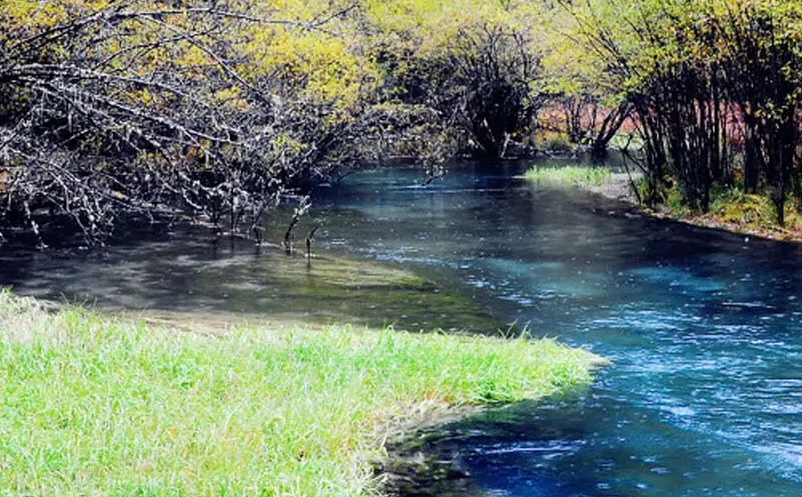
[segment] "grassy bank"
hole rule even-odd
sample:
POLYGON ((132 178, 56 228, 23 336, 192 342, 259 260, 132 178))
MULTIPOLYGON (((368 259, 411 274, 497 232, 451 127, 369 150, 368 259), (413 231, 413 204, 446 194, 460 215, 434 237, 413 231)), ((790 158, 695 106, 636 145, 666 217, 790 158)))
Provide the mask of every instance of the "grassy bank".
POLYGON ((368 462, 381 457, 383 440, 390 434, 421 420, 427 411, 445 406, 507 402, 544 395, 587 382, 595 356, 548 341, 536 342, 330 327, 323 330, 253 328, 212 335, 172 331, 72 308, 54 314, 45 312, 37 303, 2 292, 0 296, 0 495, 118 496, 294 495, 345 496, 372 495, 376 487, 368 462))
POLYGON ((524 174, 524 178, 534 183, 552 186, 600 187, 612 178, 612 173, 609 169, 601 167, 569 166, 555 168, 542 168, 538 167, 530 169, 524 174))
MULTIPOLYGON (((740 234, 785 241, 802 242, 802 211, 793 200, 786 202, 784 207, 785 225, 778 224, 776 206, 766 194, 747 194, 739 187, 727 187, 715 186, 711 191, 710 206, 708 212, 704 213, 693 210, 683 201, 679 187, 675 185, 661 192, 664 202, 654 209, 644 209, 648 214, 663 218, 667 218, 698 226, 720 229, 740 234)), ((641 181, 638 186, 644 196, 646 188, 645 182, 641 181)))

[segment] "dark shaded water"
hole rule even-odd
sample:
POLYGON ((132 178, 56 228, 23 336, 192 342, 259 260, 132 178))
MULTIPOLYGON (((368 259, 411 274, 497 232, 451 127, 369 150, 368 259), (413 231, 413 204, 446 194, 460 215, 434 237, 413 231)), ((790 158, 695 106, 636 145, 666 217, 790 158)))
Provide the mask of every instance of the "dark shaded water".
POLYGON ((427 188, 413 186, 422 178, 417 170, 400 168, 359 174, 321 196, 311 220, 321 225, 317 249, 330 255, 310 274, 303 261, 255 253, 245 246, 214 251, 198 236, 184 236, 168 242, 114 248, 106 256, 5 255, 2 283, 14 283, 22 293, 75 295, 107 305, 190 311, 284 313, 334 319, 360 313, 409 326, 466 326, 491 333, 500 322, 515 322, 539 334, 589 349, 614 360, 587 394, 542 405, 522 404, 504 412, 503 419, 476 419, 458 426, 459 435, 446 441, 484 494, 502 496, 801 496, 802 484, 802 248, 684 226, 628 214, 586 194, 532 188, 514 177, 518 166, 465 166, 427 188), (357 269, 333 255, 372 263, 357 269), (351 280, 361 277, 373 282, 364 288, 351 280), (419 281, 403 271, 424 277, 435 284, 419 281))

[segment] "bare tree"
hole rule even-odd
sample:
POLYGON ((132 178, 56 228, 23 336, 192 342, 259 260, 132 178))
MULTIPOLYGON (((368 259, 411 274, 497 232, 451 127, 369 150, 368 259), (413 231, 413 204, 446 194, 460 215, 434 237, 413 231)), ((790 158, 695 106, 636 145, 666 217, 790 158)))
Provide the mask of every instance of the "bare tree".
POLYGON ((301 98, 279 74, 246 74, 242 69, 250 62, 239 46, 243 33, 256 26, 322 30, 341 10, 310 24, 271 19, 233 2, 199 0, 160 5, 139 1, 116 1, 97 11, 80 13, 50 27, 18 28, 0 35, 0 225, 7 233, 22 230, 32 232, 40 244, 44 243, 46 227, 65 218, 84 235, 87 244, 104 240, 121 217, 202 216, 233 231, 252 232, 261 217, 290 188, 307 188, 357 160, 359 148, 352 145, 365 136, 360 119, 331 119, 334 103, 301 98))

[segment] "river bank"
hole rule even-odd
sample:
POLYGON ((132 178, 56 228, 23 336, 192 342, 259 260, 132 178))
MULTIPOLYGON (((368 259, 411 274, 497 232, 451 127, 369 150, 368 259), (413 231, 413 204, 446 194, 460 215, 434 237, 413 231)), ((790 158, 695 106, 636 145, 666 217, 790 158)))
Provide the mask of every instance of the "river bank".
POLYGON ((273 328, 253 326, 209 334, 178 331, 145 321, 110 317, 70 306, 54 313, 36 302, 4 292, 0 294, 0 379, 4 412, 0 422, 0 495, 37 493, 67 495, 246 495, 372 495, 381 481, 372 473, 371 462, 384 459, 386 443, 427 420, 437 420, 459 408, 536 398, 589 382, 591 368, 601 360, 592 354, 548 341, 531 341, 359 329, 346 326, 273 328))
POLYGON ((600 185, 576 185, 581 188, 605 198, 626 203, 634 210, 656 218, 672 220, 694 226, 720 230, 747 236, 787 242, 802 243, 802 217, 791 208, 786 210, 786 226, 780 226, 776 223, 769 199, 756 195, 733 194, 714 200, 708 213, 695 213, 681 206, 673 207, 662 205, 652 208, 642 205, 634 191, 632 182, 638 179, 625 173, 614 173, 600 185))

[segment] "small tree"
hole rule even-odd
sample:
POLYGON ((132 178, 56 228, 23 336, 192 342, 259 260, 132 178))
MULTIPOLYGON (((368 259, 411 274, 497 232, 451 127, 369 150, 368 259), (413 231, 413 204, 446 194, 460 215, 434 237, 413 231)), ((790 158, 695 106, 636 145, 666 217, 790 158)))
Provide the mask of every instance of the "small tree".
POLYGON ((492 3, 471 0, 451 1, 435 0, 401 7, 392 1, 373 6, 373 20, 381 29, 381 41, 376 58, 385 70, 385 98, 408 105, 428 107, 438 113, 444 134, 463 150, 482 157, 502 157, 506 155, 510 144, 527 139, 534 126, 535 117, 544 100, 540 86, 542 52, 538 36, 544 20, 540 4, 508 2, 492 3), (409 18, 396 14, 397 9, 407 11, 409 18), (387 17, 394 18, 396 22, 387 21, 387 17))
POLYGON ((522 33, 497 26, 484 25, 480 27, 461 31, 447 53, 447 62, 444 67, 452 74, 445 82, 449 87, 444 92, 451 95, 455 120, 469 138, 477 155, 493 157, 504 157, 511 140, 532 132, 533 122, 537 112, 546 98, 534 91, 534 83, 541 73, 540 57, 533 48, 531 39, 522 33))

